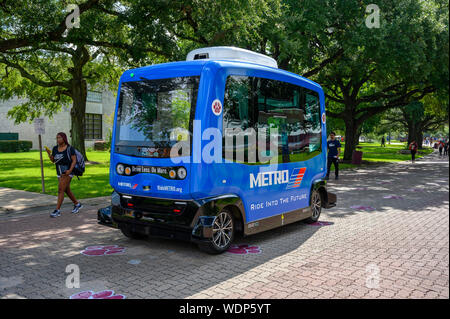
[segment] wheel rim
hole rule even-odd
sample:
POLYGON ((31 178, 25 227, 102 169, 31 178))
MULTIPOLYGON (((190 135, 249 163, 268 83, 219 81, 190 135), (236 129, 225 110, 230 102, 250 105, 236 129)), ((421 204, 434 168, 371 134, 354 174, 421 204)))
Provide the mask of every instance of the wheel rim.
POLYGON ((315 219, 319 217, 321 210, 321 202, 320 195, 316 192, 314 192, 312 198, 311 209, 312 207, 312 217, 315 219))
POLYGON ((213 244, 219 248, 223 248, 227 246, 231 242, 232 238, 233 228, 233 222, 231 216, 225 212, 221 212, 216 218, 213 225, 213 244))

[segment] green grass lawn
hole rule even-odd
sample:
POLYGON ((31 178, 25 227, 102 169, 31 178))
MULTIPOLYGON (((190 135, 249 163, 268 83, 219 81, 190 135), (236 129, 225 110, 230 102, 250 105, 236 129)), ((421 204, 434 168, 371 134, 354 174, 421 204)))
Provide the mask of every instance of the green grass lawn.
MULTIPOLYGON (((31 152, 11 153, 0 153, 0 187, 6 187, 34 192, 41 192, 41 183, 39 151, 29 151, 31 152)), ((71 187, 76 197, 81 199, 86 198, 110 195, 112 190, 109 184, 109 161, 110 153, 107 151, 88 151, 87 155, 90 161, 100 162, 97 164, 87 164, 85 174, 78 180, 75 176, 72 181, 71 187)), ((398 154, 399 150, 404 149, 406 144, 386 144, 386 147, 380 147, 380 143, 361 143, 363 154, 363 160, 369 162, 392 162, 410 160, 411 156, 408 154, 398 154)), ((57 195, 57 191, 58 183, 54 164, 50 162, 46 153, 43 151, 44 165, 45 186, 47 194, 57 195)), ((430 147, 420 151, 417 157, 421 157, 432 152, 430 147)), ((339 169, 346 169, 358 166, 357 165, 341 163, 339 169)), ((342 147, 346 146, 343 142, 342 147)))
MULTIPOLYGON (((31 152, 9 153, 0 153, 0 187, 6 187, 34 192, 42 192, 39 151, 29 151, 31 152)), ((111 195, 112 189, 109 184, 109 163, 110 153, 107 151, 88 151, 87 154, 89 161, 99 162, 99 164, 87 164, 85 172, 79 181, 75 176, 72 180, 71 188, 76 197, 81 199, 102 196, 111 195)), ((55 166, 48 158, 47 153, 43 150, 45 188, 46 194, 57 195, 58 183, 55 166)))
MULTIPOLYGON (((368 163, 385 162, 397 162, 402 161, 411 160, 411 154, 400 154, 399 151, 406 148, 406 143, 386 144, 386 147, 381 147, 379 143, 360 143, 361 149, 357 149, 363 152, 363 161, 367 161, 368 163)), ((433 148, 423 148, 416 156, 416 158, 420 158, 433 152, 433 148)), ((355 167, 359 165, 341 163, 339 167, 343 169, 355 167)), ((345 147, 345 143, 341 143, 343 148, 342 147, 341 157, 342 159, 345 147)))

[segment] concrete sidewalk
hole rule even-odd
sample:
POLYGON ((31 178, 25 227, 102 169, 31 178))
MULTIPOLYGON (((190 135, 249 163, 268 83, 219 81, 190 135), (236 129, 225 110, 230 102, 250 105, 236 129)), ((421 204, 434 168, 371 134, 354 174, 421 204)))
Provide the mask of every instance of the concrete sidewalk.
POLYGON ((46 206, 56 203, 56 196, 13 189, 9 188, 0 187, 0 212, 20 211, 29 208, 33 207, 46 206))
MULTIPOLYGON (((24 213, 29 213, 37 210, 41 211, 46 209, 51 210, 55 208, 57 200, 57 196, 19 190, 8 188, 0 187, 0 216, 12 216, 24 213)), ((88 198, 78 200, 83 204, 94 205, 103 204, 108 205, 110 201, 110 196, 103 196, 105 197, 88 198)), ((65 197, 62 207, 62 210, 66 210, 72 208, 73 204, 69 198, 65 197)))

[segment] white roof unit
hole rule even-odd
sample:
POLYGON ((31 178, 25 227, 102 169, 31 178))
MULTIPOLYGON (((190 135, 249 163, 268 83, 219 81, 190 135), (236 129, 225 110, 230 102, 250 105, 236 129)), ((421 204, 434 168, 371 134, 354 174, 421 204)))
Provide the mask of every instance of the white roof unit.
POLYGON ((186 58, 186 61, 199 60, 231 60, 248 62, 278 68, 276 60, 268 56, 259 53, 244 49, 235 47, 221 46, 216 47, 209 47, 197 49, 189 52, 186 58))

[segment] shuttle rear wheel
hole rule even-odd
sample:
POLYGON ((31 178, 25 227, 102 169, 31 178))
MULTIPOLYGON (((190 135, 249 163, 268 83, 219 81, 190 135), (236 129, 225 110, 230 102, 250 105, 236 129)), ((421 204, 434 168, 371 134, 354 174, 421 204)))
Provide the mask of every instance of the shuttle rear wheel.
POLYGON ((321 195, 318 190, 313 190, 311 193, 310 203, 310 207, 312 212, 312 216, 306 219, 305 222, 308 223, 312 223, 317 222, 320 216, 322 207, 322 199, 321 195))
POLYGON ((227 250, 230 246, 234 238, 235 230, 235 223, 232 215, 230 211, 224 209, 217 215, 214 221, 212 231, 213 232, 212 237, 209 241, 203 243, 199 243, 199 248, 204 251, 211 254, 218 254, 223 252, 227 250))

